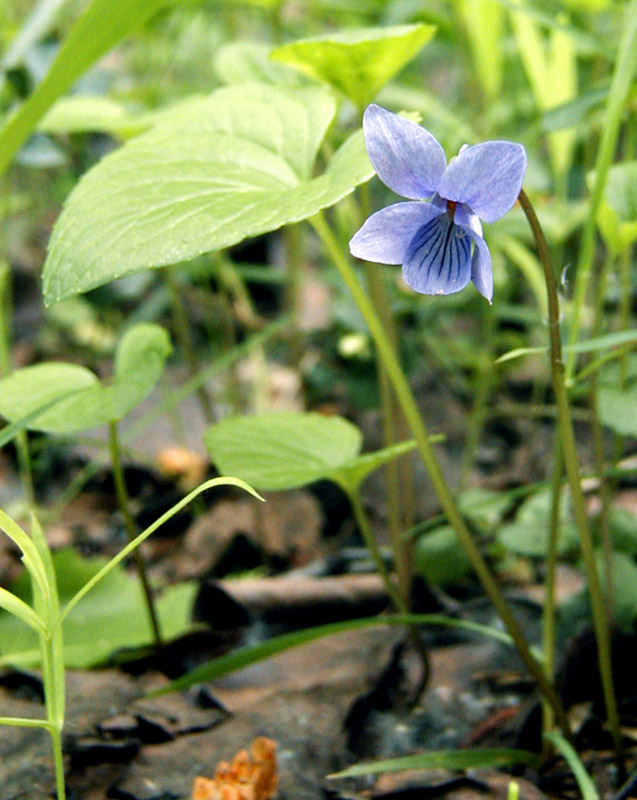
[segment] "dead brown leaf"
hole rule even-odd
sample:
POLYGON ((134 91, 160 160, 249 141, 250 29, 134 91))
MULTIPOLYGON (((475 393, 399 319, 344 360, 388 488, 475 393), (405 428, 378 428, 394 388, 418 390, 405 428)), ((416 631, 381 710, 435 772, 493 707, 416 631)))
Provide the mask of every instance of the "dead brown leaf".
POLYGON ((277 789, 278 779, 275 752, 276 744, 266 737, 257 737, 251 747, 251 753, 244 749, 238 751, 230 763, 222 761, 218 766, 213 779, 196 777, 193 787, 192 800, 269 800, 277 789))

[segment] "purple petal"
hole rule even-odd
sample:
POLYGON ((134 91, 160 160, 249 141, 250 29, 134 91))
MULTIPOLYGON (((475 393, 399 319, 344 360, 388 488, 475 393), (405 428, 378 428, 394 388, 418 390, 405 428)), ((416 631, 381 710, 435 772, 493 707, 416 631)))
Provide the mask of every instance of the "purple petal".
POLYGON ((372 104, 366 109, 363 119, 363 126, 367 150, 372 164, 381 180, 391 189, 402 196, 415 199, 423 199, 434 193, 446 166, 446 158, 443 149, 433 135, 415 123, 394 114, 379 106, 372 104))
POLYGON ((489 249, 481 234, 477 232, 470 226, 461 226, 474 241, 475 246, 471 262, 471 280, 474 284, 481 295, 485 297, 490 303, 492 302, 493 290, 492 260, 489 249))
POLYGON ((471 276, 471 238, 464 229, 454 223, 450 216, 444 212, 420 228, 410 244, 403 265, 403 279, 415 291, 425 294, 449 294, 459 291, 467 285, 471 276))
POLYGON ((458 156, 450 162, 441 179, 438 189, 441 196, 449 200, 464 203, 483 220, 490 223, 495 221, 505 214, 514 204, 520 192, 526 168, 526 154, 522 145, 503 141, 495 141, 482 143, 462 150, 458 156))
POLYGON ((349 244, 352 255, 365 260, 386 264, 402 264, 409 245, 418 229, 443 212, 440 208, 424 202, 409 202, 394 204, 382 209, 369 217, 351 240, 349 244))
POLYGON ((459 202, 454 213, 454 222, 458 225, 471 229, 475 233, 482 237, 482 226, 479 217, 467 206, 459 202))

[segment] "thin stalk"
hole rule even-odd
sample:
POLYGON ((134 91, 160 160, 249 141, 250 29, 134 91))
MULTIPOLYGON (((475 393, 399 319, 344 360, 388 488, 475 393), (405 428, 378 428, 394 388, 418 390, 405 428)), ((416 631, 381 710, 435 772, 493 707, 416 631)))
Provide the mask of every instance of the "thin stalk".
MULTIPOLYGON (((613 592, 612 545, 609 519, 611 504, 611 487, 605 475, 604 436, 599 416, 598 392, 599 376, 599 371, 595 371, 591 376, 590 385, 590 399, 589 403, 592 413, 592 431, 594 464, 599 483, 598 493, 601 503, 600 513, 598 517, 600 537, 602 545, 604 584, 608 625, 612 626, 613 614, 613 592)), ((597 281, 595 310, 591 334, 593 338, 600 334, 603 315, 604 302, 606 295, 608 280, 616 259, 609 254, 606 259, 602 270, 597 281)))
MULTIPOLYGON (((594 256, 596 219, 616 145, 623 113, 632 88, 634 76, 637 69, 637 0, 633 0, 625 6, 623 32, 607 102, 604 125, 594 168, 595 179, 590 201, 588 213, 582 236, 576 273, 572 315, 570 322, 569 345, 575 344, 578 339, 580 327, 580 319, 587 292, 594 256)), ((576 355, 572 350, 567 357, 565 379, 569 386, 575 367, 576 355)))
POLYGON ((347 493, 357 526, 365 544, 373 559, 377 570, 382 579, 388 594, 396 610, 402 613, 408 613, 408 609, 401 594, 397 588, 386 566, 365 512, 362 505, 358 492, 347 489, 347 493))
MULTIPOLYGON (((357 490, 352 491, 349 487, 343 487, 348 497, 361 535, 374 560, 378 571, 381 576, 394 606, 400 614, 409 615, 408 605, 409 599, 405 600, 400 591, 400 587, 396 588, 385 565, 378 547, 367 516, 360 500, 357 490)), ((430 663, 427 648, 419 637, 417 626, 408 626, 412 642, 422 660, 423 668, 423 676, 415 699, 417 700, 427 683, 430 675, 430 663)))
POLYGON ((613 616, 613 578, 612 543, 609 517, 611 505, 611 492, 609 484, 605 477, 604 439, 602 427, 599 418, 598 393, 598 375, 594 374, 591 379, 590 398, 590 406, 593 413, 592 431, 593 447, 593 459, 596 473, 599 483, 598 493, 601 503, 600 511, 598 517, 600 539, 602 546, 604 592, 606 600, 605 606, 608 627, 612 626, 613 616))
POLYGON ((45 701, 48 719, 51 724, 49 731, 51 739, 54 761, 54 767, 56 783, 57 800, 66 800, 64 773, 64 766, 61 735, 61 729, 63 722, 63 713, 59 712, 65 698, 58 698, 56 693, 55 662, 51 632, 47 636, 41 635, 42 667, 45 701))
POLYGON ((546 280, 549 318, 550 352, 551 375, 558 414, 558 428, 562 453, 570 490, 574 514, 579 533, 582 553, 589 585, 595 633, 597 641, 599 667, 608 721, 614 743, 618 765, 621 775, 624 770, 620 724, 613 683, 611 652, 611 639, 604 599, 597 570, 592 539, 587 517, 585 501, 581 485, 578 457, 565 384, 560 332, 559 303, 556 282, 547 242, 534 210, 523 189, 518 197, 533 234, 546 280))
POLYGON ((483 334, 486 345, 485 351, 479 354, 474 379, 474 401, 469 416, 467 435, 460 465, 460 488, 465 487, 473 465, 480 440, 489 411, 488 404, 493 385, 493 338, 495 317, 489 308, 483 317, 484 329, 483 334))
MULTIPOLYGON (((555 446, 551 483, 551 505, 549 521, 549 532, 546 562, 545 585, 545 595, 543 607, 543 650, 545 671, 549 680, 553 680, 555 669, 555 599, 556 575, 558 556, 558 545, 560 530, 560 509, 562 494, 563 462, 558 439, 555 446)), ((543 705, 543 728, 546 733, 553 728, 553 714, 550 705, 544 700, 543 705)))
POLYGON ((285 301, 290 320, 288 339, 290 346, 291 356, 293 365, 298 368, 302 359, 300 326, 301 292, 303 274, 302 251, 299 225, 290 225, 283 230, 286 249, 286 257, 288 278, 285 295, 285 301))
MULTIPOLYGON (((5 264, 0 264, 0 377, 11 374, 10 335, 10 323, 12 303, 10 274, 9 267, 5 264)), ((35 497, 29 449, 28 435, 26 431, 20 431, 16 438, 16 448, 21 482, 27 503, 30 507, 34 507, 35 497)))
MULTIPOLYGON (((173 322, 178 340, 187 365, 191 378, 197 374, 199 367, 195 353, 188 319, 181 295, 179 284, 174 275, 172 269, 168 268, 163 272, 170 289, 172 300, 173 322)), ((202 412, 207 423, 212 423, 214 416, 211 399, 204 386, 200 385, 196 388, 196 393, 202 412)))
MULTIPOLYGON (((410 600, 412 576, 412 542, 401 537, 402 530, 409 529, 414 523, 414 479, 411 460, 389 461, 385 468, 388 503, 388 528, 394 556, 399 589, 404 600, 409 606, 410 600)), ((398 441, 407 438, 407 425, 396 401, 382 360, 377 360, 378 379, 383 429, 384 446, 389 447, 398 441)), ((394 350, 398 350, 398 338, 387 291, 379 264, 368 262, 366 266, 366 282, 372 305, 379 317, 394 350)), ((361 208, 364 219, 371 215, 369 185, 365 184, 360 188, 361 208)), ((364 109, 359 109, 361 120, 364 109)))
MULTIPOLYGON (((623 252, 619 261, 620 299, 618 314, 618 330, 628 330, 630 323, 632 299, 632 248, 628 248, 623 252)), ((620 460, 623 446, 623 435, 614 432, 612 444, 611 471, 616 468, 620 460)), ((630 348, 625 348, 621 354, 619 365, 619 387, 622 391, 625 387, 630 348)), ((613 480, 609 486, 609 494, 615 482, 613 480)))
MULTIPOLYGON (((109 423, 109 442, 113 474, 118 505, 123 516, 125 529, 129 543, 134 540, 137 533, 135 524, 131 513, 128 493, 122 468, 117 423, 113 421, 109 423)), ((139 578, 141 582, 146 601, 147 608, 156 647, 160 647, 162 643, 159 621, 145 564, 139 549, 135 549, 133 553, 139 578)))
MULTIPOLYGON (((395 564, 399 591, 404 601, 409 604, 411 580, 410 543, 401 537, 402 526, 399 499, 401 493, 398 461, 392 460, 385 467, 386 485, 388 505, 388 528, 395 564)), ((369 295, 373 305, 394 347, 396 346, 395 333, 387 296, 377 264, 368 263, 366 267, 366 278, 369 295)), ((391 385, 383 364, 378 361, 378 382, 381 405, 381 412, 383 431, 383 443, 385 447, 390 447, 398 441, 397 422, 391 385)), ((405 528, 411 527, 411 521, 406 521, 405 528)))
POLYGON ((469 529, 462 518, 445 478, 410 386, 384 330, 382 324, 361 285, 347 255, 340 248, 338 242, 321 213, 312 219, 311 223, 322 241, 366 322, 393 387, 395 394, 418 446, 419 452, 445 516, 453 528, 485 591, 493 603, 515 645, 520 658, 533 677, 538 688, 551 704, 564 735, 570 736, 569 724, 560 700, 554 688, 546 677, 542 667, 532 654, 520 627, 509 605, 501 593, 498 586, 469 529))

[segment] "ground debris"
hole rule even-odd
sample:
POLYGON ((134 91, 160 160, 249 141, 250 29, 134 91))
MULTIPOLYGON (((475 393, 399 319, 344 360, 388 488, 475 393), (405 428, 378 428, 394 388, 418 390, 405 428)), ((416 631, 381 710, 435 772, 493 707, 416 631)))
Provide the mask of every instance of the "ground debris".
POLYGON ((230 763, 222 761, 217 768, 213 779, 198 777, 194 781, 192 800, 268 800, 275 792, 278 782, 274 742, 266 737, 257 737, 252 744, 250 754, 246 749, 239 750, 230 763))

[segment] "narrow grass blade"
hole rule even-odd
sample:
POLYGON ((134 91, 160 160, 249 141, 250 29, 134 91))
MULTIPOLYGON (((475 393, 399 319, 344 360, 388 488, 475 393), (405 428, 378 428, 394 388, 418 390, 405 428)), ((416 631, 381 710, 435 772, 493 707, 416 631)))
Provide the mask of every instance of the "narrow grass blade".
POLYGON ((332 635, 374 626, 391 625, 427 625, 459 628, 494 638, 508 645, 513 645, 510 637, 501 630, 484 625, 438 615, 394 615, 390 616, 362 618, 313 627, 300 631, 275 637, 252 647, 246 647, 213 660, 202 665, 150 695, 153 696, 187 688, 196 683, 217 679, 225 675, 295 647, 332 635))
POLYGON ((433 751, 402 757, 375 762, 360 763, 328 777, 335 778, 345 778, 406 770, 436 768, 455 769, 453 770, 492 767, 516 764, 535 765, 539 763, 539 756, 528 751, 511 749, 479 749, 475 750, 449 750, 433 751))
POLYGON ((0 608, 2 608, 21 620, 30 627, 37 631, 44 633, 45 626, 42 620, 30 606, 7 590, 0 586, 0 608))
POLYGON ((55 726, 47 720, 43 719, 17 718, 6 717, 0 717, 0 725, 34 728, 42 728, 48 730, 53 730, 55 726))
POLYGON ((589 774, 574 748, 559 732, 554 731, 544 734, 544 738, 551 742, 560 753, 568 764, 572 771, 575 777, 584 800, 600 800, 600 797, 589 774))
MULTIPOLYGON (((631 344, 637 344, 637 330, 629 330, 612 333, 564 346, 562 351, 572 353, 584 353, 600 351, 631 344)), ((519 348, 509 351, 498 358, 494 363, 503 363, 524 356, 532 354, 548 353, 548 347, 530 347, 526 348, 519 348)))
POLYGON ((125 547, 98 572, 93 578, 89 580, 67 605, 58 620, 58 626, 70 612, 90 590, 118 564, 154 532, 204 491, 217 486, 234 486, 242 489, 258 499, 263 500, 257 492, 245 482, 239 479, 230 477, 220 477, 204 482, 166 512, 125 547))

